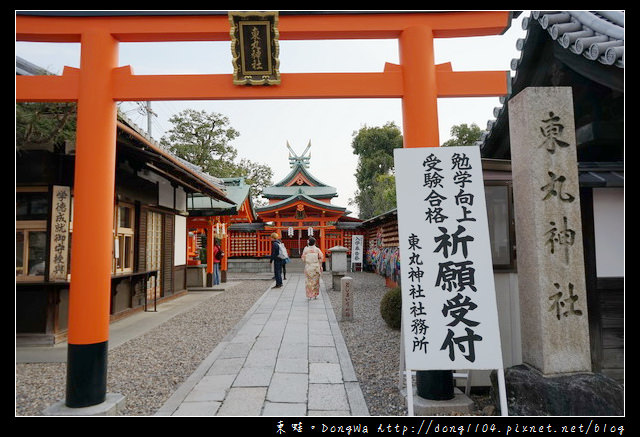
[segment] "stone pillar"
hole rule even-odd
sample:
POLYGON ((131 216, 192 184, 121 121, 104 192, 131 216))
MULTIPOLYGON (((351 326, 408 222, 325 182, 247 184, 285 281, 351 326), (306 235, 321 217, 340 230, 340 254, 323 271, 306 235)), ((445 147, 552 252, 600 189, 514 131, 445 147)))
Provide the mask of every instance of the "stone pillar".
POLYGON ((332 287, 333 290, 338 290, 341 285, 341 280, 346 273, 347 269, 347 254, 348 248, 341 246, 335 246, 331 248, 330 247, 331 255, 332 287))
POLYGON ((591 371, 590 348, 584 264, 572 90, 568 87, 541 87, 525 89, 509 101, 509 116, 516 230, 518 273, 522 329, 523 361, 538 369, 545 375, 591 371))
POLYGON ((348 321, 353 320, 353 295, 352 288, 353 278, 344 276, 340 281, 340 285, 342 296, 342 321, 348 321))

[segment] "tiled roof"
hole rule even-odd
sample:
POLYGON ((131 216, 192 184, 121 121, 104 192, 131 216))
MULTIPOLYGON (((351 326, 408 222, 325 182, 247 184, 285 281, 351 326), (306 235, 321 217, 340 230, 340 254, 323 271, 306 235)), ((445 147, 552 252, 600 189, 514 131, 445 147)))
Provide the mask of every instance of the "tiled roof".
POLYGON ((531 18, 538 21, 542 28, 547 30, 553 40, 557 41, 562 47, 578 55, 582 55, 587 59, 597 61, 607 65, 614 65, 624 69, 624 11, 556 11, 552 12, 538 11, 532 11, 531 18))
POLYGON ((287 198, 277 202, 261 207, 257 207, 256 210, 259 213, 263 213, 269 211, 273 211, 282 207, 291 205, 299 201, 303 201, 318 208, 335 211, 345 212, 346 208, 330 204, 316 199, 307 195, 301 190, 298 193, 294 194, 287 198))
POLYGON ((269 198, 286 198, 298 193, 300 190, 305 194, 311 197, 318 198, 324 198, 335 197, 337 196, 337 192, 335 188, 330 186, 318 186, 294 185, 292 186, 275 186, 265 187, 263 190, 263 196, 269 198))
POLYGON ((593 79, 597 77, 612 81, 606 85, 623 92, 623 83, 619 78, 619 73, 624 74, 624 11, 532 11, 530 15, 523 18, 521 25, 528 33, 516 42, 516 47, 520 52, 520 58, 512 60, 510 66, 515 74, 511 80, 509 95, 500 98, 502 105, 494 108, 493 114, 495 118, 487 121, 487 126, 482 138, 476 144, 483 149, 493 148, 487 144, 492 143, 497 137, 508 135, 507 101, 527 86, 538 86, 529 84, 531 77, 527 72, 535 69, 542 60, 531 53, 539 50, 545 34, 558 44, 558 51, 566 51, 565 62, 575 56, 576 60, 585 63, 593 62, 593 79))

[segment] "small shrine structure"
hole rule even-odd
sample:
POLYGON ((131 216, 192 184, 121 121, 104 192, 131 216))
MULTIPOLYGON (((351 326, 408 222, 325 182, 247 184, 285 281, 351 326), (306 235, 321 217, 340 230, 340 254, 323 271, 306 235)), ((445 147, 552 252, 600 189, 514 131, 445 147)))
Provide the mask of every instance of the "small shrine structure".
MULTIPOLYGON (((357 228, 362 220, 348 216, 349 212, 346 208, 331 203, 333 198, 338 195, 335 187, 323 183, 309 171, 311 142, 310 141, 302 154, 297 155, 287 142, 291 170, 282 180, 271 186, 263 188, 263 196, 270 202, 265 206, 255 208, 258 220, 264 224, 260 228, 241 229, 237 226, 231 226, 231 242, 254 237, 257 241, 254 256, 268 256, 270 252, 269 235, 274 232, 279 234, 291 257, 299 257, 306 244, 309 236, 313 236, 317 241, 317 246, 325 253, 330 252, 330 248, 337 246, 351 247, 351 238, 353 234, 362 234, 357 228)), ((231 256, 236 255, 233 250, 231 256)))
MULTIPOLYGON (((187 264, 192 271, 195 267, 206 268, 206 282, 201 285, 208 287, 212 285, 213 269, 212 247, 215 239, 219 240, 221 247, 225 254, 229 253, 231 247, 238 247, 231 243, 228 233, 229 226, 234 223, 251 223, 257 219, 250 194, 250 185, 246 183, 243 177, 219 178, 209 178, 219 180, 223 185, 224 192, 231 203, 196 193, 189 196, 187 203, 189 214, 187 221, 188 242, 187 251, 187 264)), ((228 255, 226 255, 220 262, 222 282, 226 282, 226 273, 228 269, 228 255)))

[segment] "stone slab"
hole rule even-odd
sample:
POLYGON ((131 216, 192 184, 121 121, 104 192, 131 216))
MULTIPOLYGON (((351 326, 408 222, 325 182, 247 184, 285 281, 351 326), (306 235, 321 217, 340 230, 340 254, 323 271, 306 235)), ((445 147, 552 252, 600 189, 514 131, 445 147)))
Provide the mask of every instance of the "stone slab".
POLYGON ((309 373, 309 363, 307 359, 301 358, 278 358, 276 364, 275 371, 281 373, 309 373))
POLYGON ((300 403, 307 401, 308 374, 292 373, 274 373, 267 394, 267 400, 271 402, 300 403))
POLYGON ((107 393, 105 401, 99 404, 87 407, 75 408, 66 407, 65 401, 60 401, 44 410, 43 415, 48 416, 117 416, 124 406, 125 398, 123 395, 115 393, 107 393))
POLYGON ((327 363, 309 363, 309 383, 323 383, 336 384, 343 383, 342 372, 339 364, 327 363))
POLYGON ((215 416, 219 408, 220 408, 221 402, 213 401, 206 401, 204 402, 183 402, 173 414, 173 416, 215 416))
POLYGON ((186 397, 185 402, 208 401, 222 401, 235 378, 235 375, 212 375, 208 376, 205 376, 200 380, 186 397))
POLYGON ((331 347, 309 347, 309 362, 317 362, 338 363, 339 361, 337 352, 335 348, 331 347))
POLYGON ((266 367, 259 367, 243 368, 238 374, 233 384, 234 387, 268 387, 271 381, 274 369, 273 365, 266 367))
POLYGON ((232 387, 229 391, 223 403, 217 413, 218 416, 259 416, 261 415, 267 389, 264 387, 232 387))
POLYGON ((271 402, 267 401, 265 403, 262 415, 265 416, 275 416, 279 417, 294 416, 299 417, 306 416, 307 410, 306 403, 289 403, 271 402))
MULTIPOLYGON (((417 395, 417 389, 413 386, 413 407, 415 416, 451 415, 452 413, 467 414, 473 410, 474 404, 473 400, 457 389, 454 389, 454 398, 450 400, 431 400, 423 398, 417 395)), ((407 404, 408 402, 408 398, 406 398, 407 404)), ((406 390, 404 392, 406 395, 406 390)))
POLYGON ((308 406, 309 410, 349 410, 349 404, 347 398, 345 389, 343 384, 309 384, 309 395, 308 406))
POLYGON ((240 358, 222 358, 215 361, 207 371, 206 375, 236 375, 240 370, 246 358, 238 357, 240 358))

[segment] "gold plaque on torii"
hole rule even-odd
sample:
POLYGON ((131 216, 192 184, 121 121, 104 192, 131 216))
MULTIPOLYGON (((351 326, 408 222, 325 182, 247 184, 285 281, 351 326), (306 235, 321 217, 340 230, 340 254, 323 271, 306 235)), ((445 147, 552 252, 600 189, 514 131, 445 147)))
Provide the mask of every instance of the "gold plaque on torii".
POLYGON ((280 84, 279 62, 279 54, 278 11, 268 12, 229 12, 231 47, 233 57, 232 61, 234 69, 233 80, 234 85, 275 85, 280 84))

